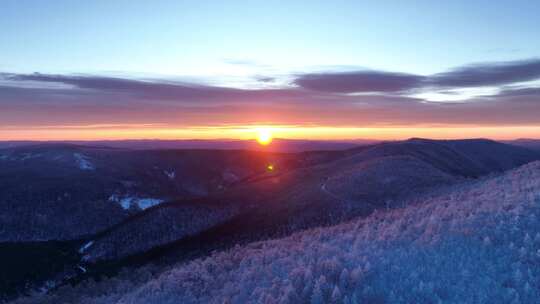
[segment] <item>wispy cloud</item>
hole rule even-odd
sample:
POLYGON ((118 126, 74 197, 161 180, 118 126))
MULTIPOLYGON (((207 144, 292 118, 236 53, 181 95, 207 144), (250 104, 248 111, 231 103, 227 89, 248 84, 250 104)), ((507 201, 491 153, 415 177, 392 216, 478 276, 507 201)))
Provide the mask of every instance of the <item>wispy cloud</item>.
POLYGON ((67 84, 79 89, 91 90, 95 92, 108 93, 126 94, 126 97, 136 98, 140 98, 148 100, 166 100, 192 102, 229 101, 234 101, 238 102, 251 100, 272 99, 278 100, 282 98, 290 98, 303 94, 297 90, 289 89, 271 89, 251 90, 221 87, 188 83, 157 81, 146 81, 121 78, 94 76, 55 75, 35 73, 33 74, 8 74, 4 73, 4 78, 13 81, 28 81, 67 84))
POLYGON ((528 81, 534 80, 540 78, 540 59, 530 59, 528 60, 475 64, 457 68, 453 70, 428 77, 426 83, 430 85, 441 87, 470 87, 489 86, 502 85, 528 81))
POLYGON ((255 78, 258 82, 269 83, 273 82, 277 79, 275 77, 267 76, 256 75, 255 78))
POLYGON ((318 73, 314 73, 301 75, 293 81, 295 84, 303 88, 318 91, 340 93, 379 92, 397 92, 407 90, 421 86, 425 77, 416 75, 377 71, 354 71, 356 72, 318 73))
POLYGON ((540 98, 540 87, 523 87, 521 88, 507 88, 503 90, 498 94, 494 97, 503 97, 501 96, 508 97, 515 97, 522 96, 535 97, 540 98))
POLYGON ((406 92, 411 90, 428 89, 468 88, 473 87, 498 86, 540 79, 540 59, 530 59, 518 61, 485 63, 468 65, 432 75, 417 75, 391 72, 367 70, 341 72, 309 73, 300 75, 294 80, 295 84, 302 88, 319 91, 343 93, 382 92, 386 93, 393 92, 406 92))
MULTIPOLYGON (((52 125, 139 124, 163 124, 179 126, 268 123, 273 124, 353 126, 357 127, 434 124, 465 125, 540 125, 540 88, 531 81, 540 78, 540 60, 531 59, 512 62, 475 64, 428 76, 378 71, 357 71, 317 73, 307 73, 293 76, 293 84, 270 89, 264 88, 247 89, 224 87, 166 80, 148 80, 90 75, 17 74, 9 73, 0 74, 0 126, 13 125, 43 126, 52 125), (465 99, 455 102, 430 102, 429 94, 436 94, 442 101, 457 100, 460 94, 468 94, 465 99)), ((273 81, 269 78, 260 81, 273 81)))

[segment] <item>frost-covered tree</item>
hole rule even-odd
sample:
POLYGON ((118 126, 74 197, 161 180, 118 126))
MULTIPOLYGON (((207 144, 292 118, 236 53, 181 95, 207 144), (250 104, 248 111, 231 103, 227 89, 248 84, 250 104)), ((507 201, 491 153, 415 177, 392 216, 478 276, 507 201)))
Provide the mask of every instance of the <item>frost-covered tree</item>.
POLYGON ((335 286, 333 290, 331 295, 330 302, 334 304, 338 304, 342 303, 342 295, 338 286, 335 286))
POLYGON ((49 296, 35 296, 24 303, 79 303, 90 304, 112 303, 125 304, 156 303, 222 303, 227 299, 232 303, 330 303, 338 298, 344 303, 537 303, 540 295, 540 220, 540 162, 536 162, 507 173, 458 185, 401 208, 395 208, 331 227, 309 229, 285 238, 254 243, 215 253, 207 257, 176 265, 158 275, 144 276, 137 282, 138 273, 134 273, 130 280, 106 280, 65 290, 60 289, 49 296))

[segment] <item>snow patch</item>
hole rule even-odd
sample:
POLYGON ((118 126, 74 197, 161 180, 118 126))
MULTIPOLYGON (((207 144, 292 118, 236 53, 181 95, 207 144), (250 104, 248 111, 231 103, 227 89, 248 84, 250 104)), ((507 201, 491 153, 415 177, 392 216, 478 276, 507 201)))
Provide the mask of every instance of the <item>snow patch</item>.
POLYGON ((54 161, 58 161, 63 159, 65 157, 62 155, 57 155, 53 157, 52 160, 54 161))
POLYGON ((24 161, 30 159, 37 158, 41 156, 41 154, 25 153, 19 158, 20 161, 24 161))
POLYGON ((94 241, 90 241, 88 242, 80 248, 78 252, 80 253, 84 253, 88 248, 94 244, 94 241))
POLYGON ((53 280, 47 280, 42 286, 38 288, 38 291, 42 294, 44 294, 48 292, 54 288, 59 284, 53 280))
POLYGON ((230 171, 224 171, 222 175, 222 179, 226 182, 227 182, 231 183, 236 182, 240 179, 237 175, 230 171))
POLYGON ((143 209, 143 210, 148 208, 159 204, 163 202, 163 200, 162 199, 150 198, 136 198, 135 201, 136 204, 138 204, 139 208, 143 209))
POLYGON ((93 164, 90 161, 88 156, 78 153, 74 153, 73 155, 78 165, 81 170, 95 170, 95 168, 93 164))
POLYGON ((124 196, 124 197, 114 194, 109 197, 109 201, 119 203, 123 209, 130 209, 134 205, 143 210, 159 204, 163 202, 163 199, 153 198, 144 198, 132 196, 124 196))
POLYGON ((175 177, 176 175, 174 170, 169 171, 167 170, 166 169, 163 173, 170 179, 172 180, 176 178, 175 177))
MULTIPOLYGON (((396 303, 538 303, 540 280, 540 220, 540 161, 498 177, 455 186, 452 191, 442 193, 403 208, 378 212, 335 226, 306 230, 282 239, 253 243, 175 266, 164 274, 127 292, 121 299, 127 303, 396 303)), ((115 293, 111 292, 110 302, 127 289, 120 289, 115 293)))

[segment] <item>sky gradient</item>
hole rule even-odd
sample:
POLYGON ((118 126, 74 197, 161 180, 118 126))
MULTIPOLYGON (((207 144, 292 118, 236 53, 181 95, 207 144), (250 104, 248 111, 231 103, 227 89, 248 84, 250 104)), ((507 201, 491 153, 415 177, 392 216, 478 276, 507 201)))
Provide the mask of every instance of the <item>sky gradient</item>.
POLYGON ((335 139, 371 138, 376 139, 398 139, 417 136, 439 138, 489 137, 499 139, 526 137, 540 138, 540 22, 537 17, 540 1, 454 1, 444 4, 433 1, 296 1, 289 3, 266 1, 152 1, 4 1, 0 16, 0 139, 38 139, 213 138, 254 138, 258 127, 272 128, 274 136, 289 138, 335 139))

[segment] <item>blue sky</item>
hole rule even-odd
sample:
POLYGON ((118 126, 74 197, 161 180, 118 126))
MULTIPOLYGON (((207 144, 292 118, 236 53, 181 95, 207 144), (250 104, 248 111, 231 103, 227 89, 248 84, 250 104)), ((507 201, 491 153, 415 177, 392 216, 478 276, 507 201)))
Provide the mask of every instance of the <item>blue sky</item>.
POLYGON ((540 1, 271 1, 9 1, 3 1, 0 16, 0 46, 1 68, 10 72, 91 73, 126 72, 185 76, 221 73, 239 73, 238 68, 228 67, 230 61, 254 63, 247 72, 293 72, 336 66, 349 66, 424 74, 440 72, 449 68, 474 62, 503 61, 533 57, 540 54, 540 22, 537 14, 540 10, 540 1))
MULTIPOLYGON (((164 130, 187 128, 270 125, 327 128, 348 128, 347 137, 355 137, 354 131, 395 128, 394 137, 414 136, 420 128, 455 128, 455 133, 443 132, 441 136, 463 136, 463 128, 480 127, 491 128, 488 137, 507 127, 528 128, 526 133, 516 132, 515 137, 540 135, 540 1, 171 1, 55 1, 5 0, 0 11, 0 129, 11 130, 11 139, 35 129, 67 128, 87 130, 93 126, 143 127, 158 126, 164 130)), ((79 134, 74 131, 70 134, 75 140, 79 134)))

